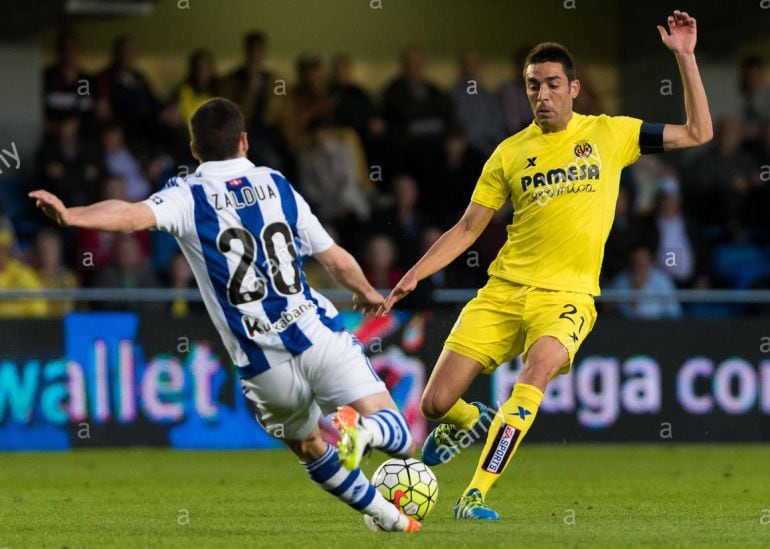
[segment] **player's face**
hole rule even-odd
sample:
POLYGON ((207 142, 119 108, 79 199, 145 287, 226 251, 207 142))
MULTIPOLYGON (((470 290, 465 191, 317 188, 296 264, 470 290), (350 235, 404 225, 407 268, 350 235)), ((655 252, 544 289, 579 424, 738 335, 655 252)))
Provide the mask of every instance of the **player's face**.
POLYGON ((578 95, 580 87, 577 80, 569 81, 561 63, 555 62, 545 62, 527 65, 525 82, 528 99, 534 115, 536 123, 546 132, 558 131, 564 129, 572 113, 573 101, 578 95))

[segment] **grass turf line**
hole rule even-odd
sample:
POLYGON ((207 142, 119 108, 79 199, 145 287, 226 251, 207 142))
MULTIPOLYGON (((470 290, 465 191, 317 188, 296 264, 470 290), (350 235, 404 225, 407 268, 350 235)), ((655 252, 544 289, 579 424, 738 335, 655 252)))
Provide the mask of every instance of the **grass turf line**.
MULTIPOLYGON (((247 545, 261 547, 424 547, 431 543, 436 547, 577 547, 632 546, 679 547, 770 546, 770 448, 759 445, 531 445, 523 447, 490 494, 489 502, 503 517, 499 524, 452 520, 452 506, 473 472, 479 449, 467 451, 447 465, 434 468, 439 480, 439 502, 420 533, 411 535, 368 532, 359 515, 310 483, 294 457, 286 451, 236 452, 185 452, 166 450, 94 450, 47 454, 0 454, 0 547, 230 547, 247 545)), ((370 474, 386 457, 376 453, 363 467, 370 474)))

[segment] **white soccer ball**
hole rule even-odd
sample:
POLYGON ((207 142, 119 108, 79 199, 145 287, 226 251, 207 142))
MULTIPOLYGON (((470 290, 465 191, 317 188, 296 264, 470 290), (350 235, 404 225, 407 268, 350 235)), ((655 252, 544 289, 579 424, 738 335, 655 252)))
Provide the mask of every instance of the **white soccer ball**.
MULTIPOLYGON (((393 458, 386 461, 379 466, 372 476, 371 482, 384 497, 395 505, 405 514, 422 521, 435 506, 438 494, 438 482, 434 474, 429 467, 420 461, 412 458, 404 459, 397 459, 393 458)), ((371 528, 377 524, 367 524, 371 528)))

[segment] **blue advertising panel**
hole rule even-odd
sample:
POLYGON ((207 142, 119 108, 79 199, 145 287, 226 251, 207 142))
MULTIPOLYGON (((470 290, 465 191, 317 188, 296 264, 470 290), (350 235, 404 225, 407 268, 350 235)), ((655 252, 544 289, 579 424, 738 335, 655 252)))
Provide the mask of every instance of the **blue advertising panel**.
MULTIPOLYGON (((189 449, 270 448, 281 444, 267 435, 255 420, 251 403, 242 396, 237 376, 207 316, 196 315, 180 319, 164 314, 92 312, 70 314, 62 320, 0 320, 0 450, 53 450, 105 446, 166 446, 189 449)), ((648 441, 666 439, 681 441, 762 441, 770 439, 770 336, 764 319, 701 320, 649 322, 602 318, 581 349, 570 374, 554 379, 546 392, 537 421, 528 436, 532 441, 648 441)), ((420 415, 419 401, 428 376, 456 316, 455 309, 414 313, 400 312, 381 319, 364 320, 355 312, 343 312, 344 324, 365 346, 375 371, 383 378, 409 423, 416 440, 423 440, 429 426, 420 415)), ((519 359, 500 366, 492 376, 480 376, 465 397, 496 405, 508 398, 522 364, 519 359)), ((325 436, 332 441, 336 435, 327 417, 320 423, 325 436)))
MULTIPOLYGON (((6 336, 13 330, 22 337, 14 343, 6 337, 0 345, 0 450, 61 450, 76 447, 142 445, 158 445, 184 449, 215 449, 272 448, 282 444, 267 434, 256 421, 249 401, 242 396, 238 377, 207 318, 200 316, 178 320, 164 315, 140 316, 135 312, 71 313, 59 321, 2 321, 6 336)), ((373 348, 372 366, 382 375, 418 435, 425 432, 425 423, 419 415, 419 396, 424 386, 424 363, 404 354, 403 347, 391 342, 399 338, 413 315, 395 315, 386 320, 363 322, 357 313, 343 313, 346 326, 369 348, 373 348)), ((330 439, 335 436, 328 419, 321 424, 330 439)))

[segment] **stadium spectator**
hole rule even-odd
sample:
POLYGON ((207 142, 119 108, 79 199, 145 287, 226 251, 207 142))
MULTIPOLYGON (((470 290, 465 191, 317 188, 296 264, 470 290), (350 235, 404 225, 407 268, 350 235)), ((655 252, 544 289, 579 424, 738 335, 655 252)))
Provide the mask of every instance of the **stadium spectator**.
POLYGON ((173 100, 179 110, 186 129, 187 123, 197 107, 207 100, 218 95, 220 86, 217 76, 216 63, 213 53, 206 49, 197 49, 190 56, 188 60, 188 72, 184 79, 177 87, 173 95, 173 100))
MULTIPOLYGON (((186 290, 191 288, 195 288, 195 284, 193 274, 189 264, 181 252, 176 252, 171 257, 168 264, 168 281, 170 287, 179 290, 186 290)), ((182 317, 187 316, 191 309, 191 304, 185 297, 178 297, 171 302, 171 314, 176 317, 182 317)))
MULTIPOLYGON (((78 287, 78 280, 74 273, 64 265, 61 236, 56 231, 49 229, 43 229, 36 236, 32 258, 32 264, 36 271, 42 287, 46 289, 72 289, 78 287)), ((47 300, 47 315, 52 316, 60 316, 74 309, 74 301, 70 299, 47 300)))
POLYGON ((189 150, 189 142, 188 121, 197 107, 211 97, 219 95, 219 82, 216 75, 216 68, 214 56, 208 49, 197 49, 188 57, 188 71, 184 78, 174 89, 170 97, 169 103, 161 113, 163 143, 168 152, 176 159, 178 165, 195 166, 196 163, 189 150))
POLYGON ((713 144, 695 160, 693 171, 694 178, 685 197, 687 201, 693 200, 693 210, 699 213, 699 223, 726 226, 728 236, 734 240, 741 240, 747 238, 746 228, 750 221, 752 190, 750 180, 753 164, 752 158, 741 148, 741 129, 740 120, 735 117, 727 116, 718 121, 715 130, 713 144))
POLYGON ((351 230, 355 230, 359 223, 369 218, 370 208, 360 177, 353 152, 347 142, 339 138, 324 120, 318 119, 311 123, 309 143, 301 148, 298 155, 298 164, 300 179, 304 195, 313 206, 319 217, 334 226, 344 236, 351 234, 351 230))
POLYGON ((243 43, 244 63, 221 81, 221 95, 234 101, 243 111, 250 144, 249 159, 258 165, 267 165, 286 172, 289 161, 285 143, 278 127, 280 119, 286 107, 283 98, 287 95, 286 84, 267 68, 268 36, 262 32, 254 31, 245 35, 243 43))
POLYGON ((332 122, 334 126, 343 127, 351 127, 356 131, 362 143, 366 146, 369 141, 372 132, 376 133, 380 131, 381 121, 375 119, 374 105, 366 91, 353 81, 353 62, 348 54, 338 54, 332 59, 329 92, 332 109, 332 122))
POLYGON ((243 46, 244 50, 244 63, 225 78, 222 84, 224 95, 237 103, 243 112, 249 134, 256 129, 263 128, 267 123, 267 115, 269 106, 274 90, 275 78, 272 72, 266 68, 267 44, 267 37, 264 33, 256 31, 247 34, 244 38, 243 46))
POLYGON ((125 183, 125 194, 126 200, 137 201, 144 199, 150 194, 152 187, 145 175, 140 161, 132 152, 126 143, 123 129, 115 124, 108 124, 102 131, 101 139, 104 152, 105 165, 110 176, 122 178, 125 183))
POLYGON ((575 112, 590 115, 601 115, 604 111, 601 105, 598 93, 590 78, 584 72, 579 77, 581 86, 579 95, 574 102, 575 112))
POLYGON ((13 225, 11 221, 7 216, 4 209, 4 204, 0 202, 0 233, 7 232, 10 236, 11 241, 15 241, 15 236, 14 229, 13 225))
MULTIPOLYGON (((117 259, 119 235, 115 233, 78 229, 75 235, 77 251, 75 260, 76 268, 81 271, 81 276, 84 282, 91 282, 98 271, 110 265, 117 259)), ((106 200, 125 200, 125 183, 120 177, 108 177, 104 183, 101 199, 106 200)), ((144 255, 148 255, 149 249, 150 235, 146 232, 130 235, 139 243, 144 255)))
POLYGON ((767 214, 770 209, 770 119, 763 126, 760 140, 754 145, 752 153, 753 166, 750 177, 750 183, 752 190, 752 198, 751 202, 752 208, 751 218, 755 220, 755 224, 758 231, 757 240, 764 245, 770 242, 770 218, 767 214))
MULTIPOLYGON (((36 290, 41 289, 41 283, 35 271, 29 266, 14 258, 12 254, 14 249, 14 240, 11 232, 0 228, 0 290, 36 290)), ((0 317, 14 317, 41 316, 45 315, 47 310, 45 301, 41 299, 5 299, 0 299, 0 317)))
MULTIPOLYGON (((486 157, 475 150, 496 145, 490 135, 502 121, 504 137, 525 127, 533 119, 521 75, 521 63, 529 48, 516 51, 512 78, 500 87, 497 106, 490 105, 491 94, 481 83, 478 54, 468 50, 459 60, 460 76, 448 94, 426 79, 424 54, 415 47, 402 52, 400 73, 384 90, 379 118, 367 92, 354 81, 350 55, 334 56, 328 81, 318 58, 306 55, 299 58, 297 84, 288 92, 284 81, 267 68, 268 41, 265 33, 253 32, 244 37, 244 62, 225 78, 217 80, 213 55, 207 50, 195 50, 188 59, 188 73, 171 95, 171 105, 164 108, 145 76, 137 68, 135 43, 126 36, 115 39, 110 66, 92 81, 81 67, 77 37, 66 29, 56 38, 54 62, 43 71, 43 102, 46 132, 38 156, 37 181, 75 206, 105 195, 139 199, 158 187, 182 164, 191 164, 185 120, 204 99, 219 94, 234 98, 246 113, 250 143, 249 157, 256 162, 281 169, 290 178, 301 171, 299 179, 322 219, 339 228, 346 246, 361 251, 369 234, 382 233, 393 238, 402 260, 421 248, 434 223, 443 228, 453 225, 463 210, 486 157), (393 183, 401 172, 409 172, 417 184, 418 203, 410 207, 410 184, 393 183), (104 150, 99 150, 94 113, 95 104, 105 125, 104 150), (402 203, 367 219, 371 205, 390 199, 402 203), (372 164, 379 169, 374 178, 386 200, 367 190, 372 164), (285 127, 297 149, 289 150, 280 129, 285 127), (454 113, 465 130, 452 123, 454 113)), ((762 58, 749 55, 741 63, 740 86, 743 103, 740 117, 720 120, 712 148, 680 170, 685 182, 681 193, 669 192, 670 180, 678 178, 672 167, 655 155, 644 155, 625 174, 633 180, 630 193, 621 188, 616 219, 606 247, 602 278, 610 281, 624 269, 626 252, 634 242, 650 246, 657 266, 672 275, 677 285, 688 285, 712 263, 709 246, 729 240, 765 245, 770 241, 770 174, 763 168, 770 165, 770 91, 762 58), (670 267, 673 248, 684 250, 670 267)), ((77 268, 85 281, 115 260, 118 242, 114 235, 76 233, 77 268)), ((177 247, 165 244, 156 234, 153 243, 154 272, 168 274, 168 259, 177 247)), ((2 193, 0 207, 12 218, 23 242, 35 235, 37 224, 21 226, 19 210, 2 193)), ((448 273, 446 284, 464 286, 478 284, 464 272, 484 271, 482 267, 448 273)), ((587 114, 588 82, 582 78, 583 88, 574 109, 587 114)), ((148 256, 149 236, 138 235, 139 248, 148 256)), ((488 259, 477 245, 482 265, 488 259)))
POLYGON ((112 47, 111 64, 98 75, 96 87, 96 113, 101 122, 116 121, 124 128, 127 140, 135 146, 142 146, 147 140, 154 142, 158 140, 158 119, 162 106, 155 94, 146 76, 136 68, 137 49, 133 39, 125 34, 116 38, 112 47))
POLYGON ((363 89, 352 81, 352 60, 346 54, 339 54, 333 58, 331 77, 325 91, 329 107, 328 116, 330 123, 336 130, 338 137, 346 142, 353 153, 358 167, 360 178, 367 188, 373 187, 375 182, 369 180, 370 158, 376 164, 381 154, 380 150, 384 145, 384 123, 380 118, 374 117, 374 107, 369 97, 363 89))
POLYGON ((57 37, 56 41, 55 62, 44 70, 43 79, 43 92, 44 114, 46 126, 46 135, 61 119, 76 117, 80 120, 80 127, 84 134, 92 134, 94 121, 93 116, 94 105, 93 96, 94 91, 91 76, 80 68, 80 57, 78 41, 76 36, 71 30, 62 30, 57 37))
POLYGON ((398 251, 396 245, 392 239, 385 235, 379 234, 373 236, 367 241, 364 253, 364 262, 362 266, 365 276, 374 287, 378 289, 383 289, 392 288, 400 279, 404 272, 397 264, 397 259, 398 251))
POLYGON ((454 105, 455 119, 464 128, 467 139, 471 146, 485 155, 489 155, 505 136, 502 115, 499 103, 494 94, 490 92, 482 82, 480 56, 476 50, 467 50, 460 55, 458 66, 459 70, 459 78, 449 92, 454 105))
MULTIPOLYGON (((421 255, 427 252, 443 234, 443 230, 435 226, 427 226, 421 235, 419 255, 421 255)), ((451 264, 446 268, 438 271, 426 279, 424 283, 431 291, 438 288, 444 288, 449 286, 450 272, 452 266, 451 264)), ((414 289, 418 289, 423 285, 419 285, 414 289)))
MULTIPOLYGON (((152 191, 161 189, 170 178, 178 175, 183 176, 188 175, 194 171, 194 169, 189 169, 185 171, 185 166, 180 166, 179 174, 176 173, 176 168, 174 160, 170 155, 158 150, 148 158, 143 169, 144 178, 149 182, 152 191)), ((187 147, 189 151, 189 140, 187 147)))
MULTIPOLYGON (((131 235, 118 234, 117 239, 114 263, 99 271, 95 279, 94 287, 131 289, 136 288, 154 288, 160 285, 157 277, 150 268, 145 258, 139 241, 131 235)), ((137 308, 149 310, 157 310, 157 303, 141 303, 120 301, 102 303, 104 309, 118 309, 137 308)))
POLYGON ((688 287, 696 274, 697 253, 696 255, 697 234, 694 225, 682 210, 682 199, 680 194, 678 181, 668 178, 659 188, 654 216, 652 220, 658 243, 655 253, 656 265, 668 274, 679 287, 688 287))
POLYGON ((743 123, 743 138, 751 143, 760 139, 764 123, 770 120, 770 85, 767 81, 765 70, 765 63, 761 57, 754 55, 749 55, 742 60, 740 74, 740 90, 742 97, 741 111, 743 123))
POLYGON ((40 185, 74 206, 90 203, 98 196, 100 183, 105 175, 105 167, 102 153, 98 146, 91 139, 82 137, 79 131, 80 122, 77 116, 71 115, 60 119, 54 124, 55 132, 44 140, 38 156, 38 167, 40 185))
POLYGON ((602 281, 605 286, 620 273, 627 266, 627 255, 628 251, 634 243, 643 242, 653 248, 657 246, 654 233, 650 233, 651 224, 643 223, 642 219, 636 215, 632 207, 633 199, 633 194, 629 184, 620 184, 615 209, 615 215, 613 225, 605 245, 604 256, 601 272, 602 281))
POLYGON ((682 314, 682 309, 674 295, 676 288, 669 276, 662 270, 654 266, 653 251, 646 245, 635 245, 629 253, 629 269, 619 274, 610 284, 612 288, 622 290, 639 290, 643 297, 631 302, 622 302, 617 305, 618 310, 625 318, 653 319, 670 318, 679 318, 682 314), (663 294, 663 296, 647 296, 643 294, 663 294))
POLYGON ((633 165, 625 169, 623 173, 623 179, 633 187, 633 200, 630 206, 632 212, 636 215, 647 216, 653 213, 659 188, 664 181, 676 177, 676 171, 656 155, 641 155, 633 165))
POLYGON ((443 157, 433 177, 428 178, 421 187, 424 200, 421 206, 423 210, 431 211, 433 221, 446 229, 455 224, 467 205, 474 187, 487 157, 474 148, 470 147, 464 129, 457 127, 452 127, 446 134, 443 144, 443 157), (442 200, 434 200, 428 204, 429 199, 440 195, 442 200))
MULTIPOLYGON (((447 287, 451 284, 456 284, 457 280, 456 276, 457 271, 455 262, 423 281, 423 284, 418 285, 409 295, 399 302, 399 306, 405 310, 410 310, 423 311, 436 305, 433 295, 434 290, 447 287)), ((433 226, 427 226, 422 232, 420 236, 419 249, 419 254, 423 254, 436 242, 443 232, 440 228, 433 226)))
POLYGON ((395 176, 392 182, 392 189, 394 204, 390 207, 379 212, 377 216, 372 220, 372 229, 375 233, 379 233, 387 236, 393 241, 398 251, 398 265, 403 271, 414 263, 419 257, 421 239, 423 231, 429 224, 424 213, 418 207, 420 196, 420 191, 414 178, 408 174, 402 173, 395 176))
POLYGON ((512 58, 513 76, 502 85, 498 93, 502 110, 505 132, 509 135, 513 135, 531 123, 533 118, 532 111, 527 98, 525 84, 523 78, 524 63, 531 47, 527 46, 517 49, 512 58))
POLYGON ((297 80, 289 96, 289 106, 284 123, 284 134, 291 147, 299 148, 308 141, 312 123, 319 120, 329 124, 333 116, 333 102, 329 94, 327 84, 324 75, 321 58, 311 54, 305 53, 298 57, 295 67, 297 80))
POLYGON ((423 51, 415 46, 402 51, 400 62, 401 68, 400 75, 389 83, 383 93, 382 114, 385 119, 388 139, 396 157, 394 161, 404 169, 409 169, 411 163, 418 162, 428 172, 438 164, 442 137, 452 118, 452 102, 441 89, 426 78, 424 72, 425 60, 423 51))

